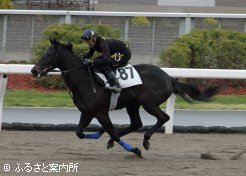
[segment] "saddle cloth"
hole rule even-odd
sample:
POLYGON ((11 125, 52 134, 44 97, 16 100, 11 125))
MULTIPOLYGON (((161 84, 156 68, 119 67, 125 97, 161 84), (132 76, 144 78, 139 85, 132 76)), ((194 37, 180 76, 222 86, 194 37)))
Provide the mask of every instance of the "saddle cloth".
MULTIPOLYGON (((117 68, 115 74, 116 72, 116 78, 117 78, 122 89, 142 84, 142 81, 138 73, 134 67, 131 65, 129 64, 123 67, 117 68)), ((112 92, 111 95, 110 105, 109 110, 111 111, 115 109, 117 105, 119 95, 121 94, 119 93, 117 94, 112 92)), ((106 78, 103 74, 99 72, 95 72, 102 81, 104 82, 105 86, 110 86, 107 82, 107 80, 106 78)))
MULTIPOLYGON (((117 78, 122 89, 142 84, 142 81, 138 73, 134 67, 132 65, 128 64, 126 66, 122 67, 116 69, 116 78, 117 78)), ((109 86, 109 85, 106 78, 102 73, 96 72, 96 73, 101 79, 105 84, 105 86, 109 86)))

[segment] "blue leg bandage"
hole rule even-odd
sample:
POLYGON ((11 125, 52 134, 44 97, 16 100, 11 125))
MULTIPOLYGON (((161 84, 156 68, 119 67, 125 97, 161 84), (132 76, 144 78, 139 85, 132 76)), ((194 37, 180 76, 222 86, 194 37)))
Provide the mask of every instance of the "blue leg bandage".
POLYGON ((99 132, 91 134, 85 134, 85 138, 90 139, 99 139, 100 138, 102 134, 99 132))
POLYGON ((121 139, 118 143, 126 150, 130 152, 132 152, 133 148, 130 144, 127 143, 122 140, 121 139))

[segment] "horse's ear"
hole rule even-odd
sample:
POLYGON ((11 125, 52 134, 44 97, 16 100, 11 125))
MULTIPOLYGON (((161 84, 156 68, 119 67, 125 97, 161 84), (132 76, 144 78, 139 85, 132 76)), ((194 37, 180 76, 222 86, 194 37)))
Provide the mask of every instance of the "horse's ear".
POLYGON ((72 43, 70 42, 69 41, 66 45, 67 49, 70 49, 68 50, 72 51, 73 47, 72 43))
POLYGON ((59 43, 55 38, 51 39, 50 37, 50 43, 55 46, 59 45, 59 43))
POLYGON ((50 42, 53 46, 54 45, 57 43, 55 36, 57 36, 57 32, 53 32, 52 36, 50 36, 50 42))
POLYGON ((51 39, 50 37, 50 42, 53 46, 54 42, 54 39, 51 39))
POLYGON ((57 44, 58 46, 58 40, 57 42, 56 38, 53 39, 55 47, 57 44))

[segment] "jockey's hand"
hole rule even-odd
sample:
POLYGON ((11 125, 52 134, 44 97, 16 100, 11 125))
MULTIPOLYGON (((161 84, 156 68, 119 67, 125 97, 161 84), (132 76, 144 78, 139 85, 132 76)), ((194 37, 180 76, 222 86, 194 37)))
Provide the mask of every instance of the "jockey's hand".
POLYGON ((83 62, 83 64, 86 66, 94 64, 93 63, 93 61, 88 59, 84 59, 83 62))

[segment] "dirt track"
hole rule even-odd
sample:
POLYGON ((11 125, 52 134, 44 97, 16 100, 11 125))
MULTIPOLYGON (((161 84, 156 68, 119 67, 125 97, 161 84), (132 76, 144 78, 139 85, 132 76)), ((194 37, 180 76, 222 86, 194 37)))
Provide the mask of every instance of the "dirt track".
POLYGON ((141 148, 144 158, 142 159, 136 157, 132 154, 125 151, 117 145, 113 149, 107 150, 106 147, 108 136, 104 135, 100 140, 81 140, 76 137, 75 133, 71 132, 43 132, 31 131, 27 132, 21 131, 4 131, 0 133, 0 176, 15 175, 21 176, 32 175, 53 175, 106 176, 136 175, 147 176, 194 176, 208 176, 245 176, 246 170, 246 153, 236 160, 230 160, 230 157, 243 150, 246 149, 246 144, 245 135, 233 134, 177 134, 171 135, 155 134, 151 141, 151 148, 148 152, 143 149, 142 144, 143 133, 135 133, 123 138, 133 145, 141 148), (48 171, 52 168, 48 165, 53 163, 58 164, 57 168, 63 164, 73 166, 74 163, 77 168, 77 172, 67 173, 64 168, 56 173, 44 173, 41 171, 48 171), (200 159, 201 153, 206 153, 209 152, 215 157, 219 158, 219 160, 208 160, 200 159), (4 171, 4 164, 10 164, 10 171, 4 171), (39 171, 37 164, 41 165, 39 171), (24 163, 30 163, 29 167, 24 163), (28 173, 27 171, 33 169, 28 173))

